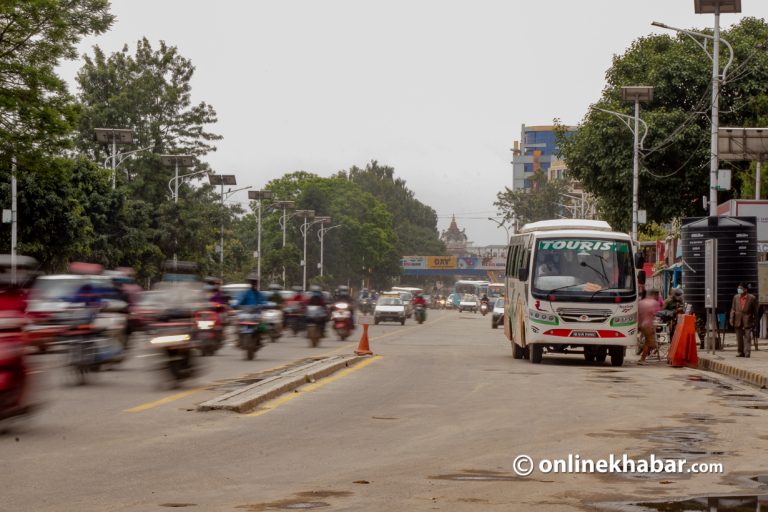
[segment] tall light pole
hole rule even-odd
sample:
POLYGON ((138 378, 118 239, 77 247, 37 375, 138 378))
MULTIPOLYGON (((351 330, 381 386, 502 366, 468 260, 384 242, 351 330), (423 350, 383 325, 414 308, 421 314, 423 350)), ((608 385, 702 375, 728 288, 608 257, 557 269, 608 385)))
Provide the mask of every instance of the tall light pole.
MULTIPOLYGON (((320 243, 320 263, 318 264, 320 271, 320 276, 323 277, 324 275, 324 237, 327 232, 333 229, 338 228, 342 226, 341 223, 330 227, 321 226, 318 232, 318 236, 320 243)), ((327 216, 326 220, 321 224, 328 224, 331 222, 331 218, 327 216)))
POLYGON ((132 129, 112 128, 96 128, 94 129, 96 141, 103 144, 111 144, 111 158, 112 180, 112 188, 116 189, 116 170, 117 144, 129 144, 133 143, 133 136, 134 134, 132 129))
MULTIPOLYGON (((174 182, 174 186, 172 193, 175 203, 177 203, 179 195, 178 192, 178 186, 180 178, 185 177, 183 176, 179 177, 179 168, 189 168, 194 166, 194 156, 185 154, 175 155, 165 154, 167 155, 160 155, 161 164, 165 167, 174 168, 175 172, 174 178, 169 180, 174 182)), ((184 175, 189 176, 195 173, 184 175)), ((206 171, 200 171, 201 173, 206 171)))
POLYGON ((302 284, 303 288, 306 292, 307 264, 307 233, 310 225, 308 225, 307 221, 314 218, 315 214, 314 210, 296 210, 295 215, 303 218, 303 223, 301 230, 303 237, 303 258, 302 262, 303 272, 303 279, 302 284))
POLYGON ((262 259, 261 240, 262 223, 261 208, 262 200, 267 199, 271 199, 273 194, 271 191, 263 190, 259 190, 257 191, 249 191, 248 196, 250 200, 255 200, 257 203, 258 218, 257 239, 257 254, 258 258, 257 263, 257 276, 260 283, 261 283, 261 263, 262 259))
POLYGON ((235 175, 209 174, 209 181, 212 186, 220 185, 221 194, 221 216, 220 239, 220 277, 222 284, 224 281, 224 185, 231 186, 236 185, 236 179, 235 175))
POLYGON ((719 96, 720 82, 725 80, 728 69, 732 63, 734 55, 733 49, 729 43, 720 37, 720 13, 741 13, 741 0, 694 0, 694 9, 696 14, 714 14, 714 30, 712 35, 686 30, 669 26, 662 23, 653 22, 652 25, 686 34, 698 44, 709 55, 708 47, 695 38, 698 37, 714 41, 711 56, 712 64, 711 137, 711 146, 709 196, 709 217, 717 217, 717 176, 719 165, 718 147, 717 143, 719 122, 719 96), (730 59, 720 74, 720 42, 724 43, 730 50, 730 59))
MULTIPOLYGON (((283 213, 280 219, 280 223, 282 230, 282 248, 284 249, 286 245, 286 238, 287 214, 287 208, 293 208, 294 204, 294 201, 275 201, 272 205, 276 208, 282 208, 283 213)), ((286 288, 287 287, 286 278, 286 268, 283 260, 282 275, 283 287, 286 288)))
MULTIPOLYGON (((633 186, 632 223, 632 240, 634 244, 637 241, 638 200, 637 202, 638 185, 639 163, 639 148, 643 147, 643 143, 648 133, 648 126, 643 120, 639 118, 639 100, 636 104, 635 116, 631 116, 618 112, 597 107, 591 107, 599 111, 611 114, 617 117, 627 126, 634 136, 634 151, 633 186), (644 131, 643 136, 639 138, 639 123, 643 123, 644 131)), ((646 87, 637 87, 637 89, 650 89, 648 97, 652 98, 652 87, 646 87)), ((636 87, 627 87, 622 89, 622 95, 626 94, 624 89, 636 89, 636 87)))
POLYGON ((504 221, 500 221, 497 219, 488 216, 488 220, 493 222, 497 224, 499 228, 500 227, 505 229, 507 235, 506 244, 508 245, 510 241, 511 236, 509 230, 506 226, 504 221))
POLYGON ((17 256, 16 252, 17 246, 18 220, 17 222, 17 182, 16 178, 17 164, 15 155, 11 157, 11 193, 12 197, 11 214, 11 274, 12 284, 17 284, 17 256))
POLYGON ((635 244, 638 240, 638 200, 639 178, 639 152, 640 148, 639 139, 639 120, 640 102, 650 103, 653 99, 653 87, 645 86, 626 86, 621 88, 623 101, 634 101, 634 126, 633 131, 634 140, 633 147, 633 171, 632 194, 632 239, 635 244))

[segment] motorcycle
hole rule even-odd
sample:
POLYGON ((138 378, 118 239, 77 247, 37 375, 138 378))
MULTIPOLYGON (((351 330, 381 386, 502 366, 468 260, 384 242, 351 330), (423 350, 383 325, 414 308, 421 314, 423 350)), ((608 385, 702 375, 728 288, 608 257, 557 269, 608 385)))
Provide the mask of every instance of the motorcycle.
POLYGON ((359 306, 360 313, 364 315, 368 315, 373 313, 374 305, 372 299, 368 298, 360 299, 359 306))
POLYGON ((29 375, 25 360, 25 345, 23 337, 20 332, 4 332, 0 334, 0 421, 24 415, 32 411, 32 407, 27 396, 29 375))
POLYGON ((307 305, 306 311, 307 336, 310 342, 310 346, 315 347, 319 345, 320 340, 324 335, 324 325, 327 318, 327 312, 323 306, 315 305, 307 305))
POLYGON ((481 302, 480 309, 482 316, 485 316, 489 311, 489 306, 487 302, 481 302))
POLYGON ((273 303, 271 303, 262 310, 262 322, 267 327, 266 331, 272 342, 277 342, 280 337, 281 337, 282 333, 284 318, 283 313, 279 307, 273 303))
POLYGON ((115 365, 123 361, 125 354, 124 344, 118 339, 107 334, 107 328, 98 322, 98 314, 94 311, 85 310, 74 314, 68 329, 62 333, 63 344, 66 348, 66 364, 69 368, 76 384, 83 385, 88 382, 88 374, 99 372, 103 367, 115 365))
POLYGON ((168 322, 160 324, 153 324, 151 332, 150 345, 161 352, 165 356, 160 365, 160 369, 165 371, 171 378, 175 386, 182 381, 189 379, 199 374, 200 366, 196 360, 195 351, 199 346, 192 332, 194 326, 188 322, 182 321, 180 322, 168 322))
POLYGON ((351 333, 353 329, 352 318, 352 313, 350 310, 350 305, 343 302, 334 304, 331 319, 335 330, 341 341, 344 341, 351 333))
POLYGON ((415 307, 414 313, 416 321, 420 324, 422 324, 426 319, 426 309, 425 305, 421 304, 417 304, 415 307))
POLYGON ((283 311, 285 320, 286 328, 291 330, 295 336, 301 331, 305 329, 305 320, 302 303, 295 301, 288 301, 284 306, 283 311))
POLYGON ((261 334, 266 330, 266 326, 262 322, 262 314, 260 308, 252 308, 250 309, 241 311, 238 315, 238 346, 245 351, 245 358, 248 360, 253 360, 256 352, 262 348, 261 334))
POLYGON ((195 336, 195 340, 203 356, 211 356, 223 346, 224 338, 224 328, 222 320, 222 315, 216 310, 207 310, 196 312, 194 318, 195 336))

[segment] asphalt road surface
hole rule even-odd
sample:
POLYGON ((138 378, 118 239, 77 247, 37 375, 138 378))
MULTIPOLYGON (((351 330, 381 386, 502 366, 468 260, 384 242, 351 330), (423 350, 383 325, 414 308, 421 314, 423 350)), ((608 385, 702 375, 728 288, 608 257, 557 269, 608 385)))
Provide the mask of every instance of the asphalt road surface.
POLYGON ((290 336, 259 351, 256 361, 244 361, 238 350, 228 346, 208 361, 208 373, 178 390, 159 389, 151 353, 139 348, 121 368, 104 372, 86 386, 64 385, 65 373, 56 354, 31 357, 45 407, 28 421, 0 437, 0 455, 4 468, 0 499, 1 511, 160 511, 172 508, 207 511, 248 511, 308 509, 345 511, 466 510, 631 510, 620 503, 730 494, 768 494, 768 488, 748 478, 768 473, 767 395, 696 370, 670 368, 661 364, 637 366, 630 355, 623 368, 586 364, 579 355, 546 355, 541 366, 514 359, 501 330, 490 329, 490 317, 452 311, 430 311, 427 323, 385 324, 370 327, 374 358, 271 401, 249 414, 195 411, 196 404, 251 381, 256 373, 311 357, 352 351, 357 342, 325 340, 320 348, 310 349, 304 339, 290 336), (513 463, 518 456, 529 455, 536 465, 543 459, 566 459, 570 454, 584 460, 626 455, 632 458, 655 457, 723 464, 722 474, 665 473, 661 474, 533 473, 526 478, 515 475, 513 463))

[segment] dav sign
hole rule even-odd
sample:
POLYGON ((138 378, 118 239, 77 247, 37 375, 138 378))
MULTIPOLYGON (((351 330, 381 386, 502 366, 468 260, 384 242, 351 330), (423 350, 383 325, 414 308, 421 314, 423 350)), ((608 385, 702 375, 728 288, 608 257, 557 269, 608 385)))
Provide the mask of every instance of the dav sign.
POLYGON ((456 269, 456 256, 426 256, 427 262, 427 269, 438 269, 449 270, 456 269))

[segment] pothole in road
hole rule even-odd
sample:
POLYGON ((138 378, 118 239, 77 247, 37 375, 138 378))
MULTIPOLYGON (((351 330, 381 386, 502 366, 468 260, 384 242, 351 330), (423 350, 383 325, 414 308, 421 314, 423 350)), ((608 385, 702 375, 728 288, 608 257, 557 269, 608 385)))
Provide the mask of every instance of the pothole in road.
POLYGON ((165 504, 160 504, 161 507, 176 508, 194 507, 197 504, 189 503, 163 503, 165 504))
POLYGON ((398 417, 378 416, 372 416, 371 419, 378 420, 399 420, 399 418, 398 417))
POLYGON ((273 510, 306 510, 324 508, 332 505, 319 499, 347 497, 354 493, 347 491, 310 491, 295 493, 296 498, 291 498, 271 502, 236 506, 237 509, 244 509, 250 512, 259 512, 273 510))
POLYGON ((736 496, 709 496, 669 501, 635 502, 603 504, 600 508, 624 512, 688 512, 697 511, 720 512, 753 512, 761 509, 761 506, 768 505, 768 495, 738 495, 736 496))

